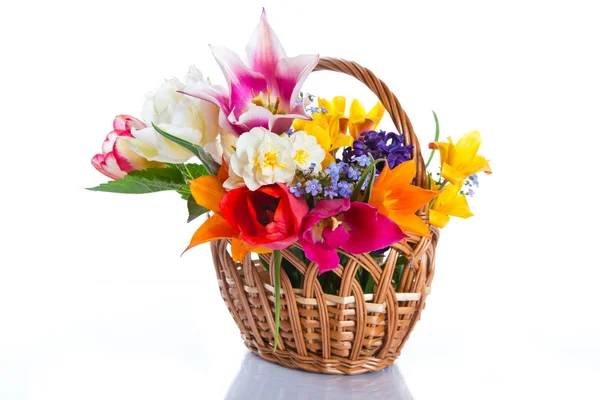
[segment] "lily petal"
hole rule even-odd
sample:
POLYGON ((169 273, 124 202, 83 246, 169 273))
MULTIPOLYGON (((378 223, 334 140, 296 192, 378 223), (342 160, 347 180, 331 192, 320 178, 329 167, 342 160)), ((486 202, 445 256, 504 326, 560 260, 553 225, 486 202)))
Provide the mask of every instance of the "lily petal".
POLYGON ((292 124, 294 120, 299 119, 306 119, 310 118, 303 113, 301 114, 284 114, 270 115, 269 124, 268 122, 269 130, 272 132, 279 134, 286 132, 292 124))
POLYGON ((230 88, 229 109, 232 110, 237 109, 240 115, 253 97, 253 90, 256 96, 261 92, 267 93, 267 81, 263 75, 250 69, 245 65, 237 54, 226 48, 221 46, 211 46, 211 50, 225 77, 230 88))
POLYGON ((463 165, 471 162, 474 158, 478 151, 482 141, 480 133, 477 131, 468 132, 461 137, 454 147, 456 154, 454 160, 449 161, 454 165, 463 165))
POLYGON ((200 226, 193 236, 188 247, 184 251, 184 253, 190 249, 200 244, 212 241, 218 239, 227 239, 239 236, 237 231, 235 231, 223 217, 218 214, 214 214, 200 226))
POLYGON ((214 175, 205 175, 207 176, 202 176, 190 181, 190 187, 192 195, 197 203, 202 206, 209 209, 215 213, 221 214, 221 209, 219 203, 226 193, 225 189, 223 187, 223 183, 219 177, 214 175))
MULTIPOLYGON (((260 21, 255 30, 249 42, 246 47, 246 51, 250 67, 253 71, 257 71, 266 77, 274 77, 276 68, 279 60, 287 56, 280 41, 268 22, 265 10, 263 8, 260 21)), ((274 82, 269 82, 272 88, 274 82)))
POLYGON ((284 111, 289 112, 294 104, 300 92, 302 86, 319 61, 319 55, 299 55, 299 56, 288 58, 282 58, 278 63, 276 68, 275 77, 277 84, 278 91, 284 111), (284 109, 287 105, 288 109, 284 109))
POLYGON ((430 209, 429 212, 429 220, 430 224, 439 228, 444 228, 448 223, 450 219, 450 217, 449 216, 432 209, 430 209))
POLYGON ((373 128, 371 129, 376 129, 383 117, 385 113, 385 109, 381 102, 378 101, 375 105, 369 112, 366 117, 372 121, 373 121, 373 128))
POLYGON ((234 237, 232 238, 231 247, 231 255, 233 260, 237 262, 242 262, 242 261, 245 256, 249 251, 244 244, 244 242, 238 237, 234 237))
POLYGON ((244 132, 247 132, 256 127, 264 127, 269 126, 270 119, 274 116, 268 109, 263 107, 254 106, 249 108, 246 112, 242 113, 235 124, 244 129, 244 132))
POLYGON ((464 171, 460 171, 456 168, 453 167, 447 163, 443 163, 442 166, 442 171, 441 175, 443 178, 456 185, 456 184, 464 179, 465 179, 465 173, 464 171))
POLYGON ((420 235, 424 237, 429 237, 430 235, 429 229, 422 219, 413 213, 406 213, 390 210, 386 216, 397 223, 403 231, 410 232, 420 235))

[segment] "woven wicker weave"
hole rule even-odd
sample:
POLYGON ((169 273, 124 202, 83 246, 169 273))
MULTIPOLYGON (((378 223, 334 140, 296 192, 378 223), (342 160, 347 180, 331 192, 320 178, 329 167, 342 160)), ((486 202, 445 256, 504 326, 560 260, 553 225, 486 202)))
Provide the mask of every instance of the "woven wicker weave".
MULTIPOLYGON (((281 310, 280 333, 277 351, 273 351, 275 319, 274 277, 260 262, 249 253, 241 264, 231 260, 229 241, 221 239, 210 244, 222 296, 242 334, 246 346, 261 357, 288 367, 333 374, 358 374, 381 369, 392 364, 399 354, 420 316, 434 274, 435 250, 439 233, 432 226, 430 239, 414 235, 393 246, 383 260, 376 260, 368 254, 356 255, 344 253, 346 261, 333 272, 342 278, 338 295, 325 294, 317 278, 319 269, 315 263, 306 264, 289 249, 283 250, 282 255, 304 276, 302 288, 294 288, 285 272, 281 268, 281 310), (369 273, 375 281, 373 293, 365 294, 355 276, 360 266, 369 273), (398 282, 392 282, 396 260, 402 254, 408 262, 398 282)), ((413 158, 417 161, 417 183, 425 189, 427 177, 418 141, 409 120, 396 97, 372 72, 356 63, 332 58, 321 58, 315 71, 324 70, 342 72, 358 79, 371 89, 389 113, 397 129, 405 135, 407 144, 414 144, 413 158)), ((426 205, 417 213, 426 223, 428 212, 426 205)), ((272 266, 272 257, 268 254, 259 256, 272 266)))

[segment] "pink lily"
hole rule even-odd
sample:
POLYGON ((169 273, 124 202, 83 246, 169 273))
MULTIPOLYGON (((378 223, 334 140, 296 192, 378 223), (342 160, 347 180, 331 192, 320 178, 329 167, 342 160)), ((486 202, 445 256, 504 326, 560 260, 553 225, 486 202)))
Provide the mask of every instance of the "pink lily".
POLYGON ((98 154, 93 157, 91 161, 94 167, 100 172, 113 179, 118 179, 123 177, 130 171, 162 166, 163 164, 149 161, 133 152, 125 142, 118 138, 125 137, 133 138, 131 128, 138 129, 146 128, 146 125, 141 121, 131 116, 125 115, 118 115, 113 122, 113 131, 108 134, 102 146, 102 154, 98 154))
POLYGON ((297 102, 301 86, 319 61, 319 55, 301 55, 288 58, 277 36, 268 23, 264 9, 261 18, 246 49, 249 62, 246 66, 237 54, 224 47, 209 46, 227 81, 228 89, 218 85, 211 85, 205 82, 199 82, 181 93, 211 102, 220 107, 219 123, 222 129, 238 136, 256 127, 262 127, 278 134, 288 131, 294 119, 311 119, 306 113, 302 102, 297 102))
POLYGON ((385 216, 379 213, 376 208, 365 203, 359 202, 350 202, 350 199, 321 200, 304 218, 301 226, 299 241, 303 248, 308 259, 317 263, 321 273, 337 268, 340 260, 336 249, 339 247, 348 253, 359 254, 382 249, 407 237, 397 224, 385 216))

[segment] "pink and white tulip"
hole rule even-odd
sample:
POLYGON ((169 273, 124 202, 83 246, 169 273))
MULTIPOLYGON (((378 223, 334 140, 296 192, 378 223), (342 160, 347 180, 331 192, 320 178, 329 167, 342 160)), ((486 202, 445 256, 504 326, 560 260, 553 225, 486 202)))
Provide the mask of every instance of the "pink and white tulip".
POLYGON ((219 122, 222 129, 228 132, 240 135, 256 127, 262 127, 278 134, 285 132, 289 129, 294 119, 311 119, 306 113, 303 104, 297 102, 302 84, 320 60, 318 55, 301 55, 288 58, 277 36, 268 23, 264 9, 261 19, 246 49, 249 65, 244 64, 238 55, 225 47, 211 46, 211 50, 227 81, 228 88, 201 82, 187 89, 182 93, 217 104, 220 109, 219 122))
POLYGON ((131 116, 125 115, 118 115, 113 122, 113 131, 108 134, 102 146, 102 153, 94 156, 91 161, 94 167, 103 174, 113 179, 118 179, 123 177, 129 172, 133 170, 137 170, 160 166, 160 164, 149 161, 133 152, 131 148, 120 138, 132 138, 131 130, 145 128, 146 126, 143 122, 131 116))

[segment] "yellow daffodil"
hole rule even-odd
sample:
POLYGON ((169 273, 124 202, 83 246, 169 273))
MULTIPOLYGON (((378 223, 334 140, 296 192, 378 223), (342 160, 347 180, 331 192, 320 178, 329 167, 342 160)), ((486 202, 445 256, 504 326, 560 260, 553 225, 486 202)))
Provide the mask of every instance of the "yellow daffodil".
POLYGON ((416 165, 415 161, 411 160, 403 163, 390 170, 387 163, 379 176, 374 183, 369 204, 377 208, 380 213, 386 216, 398 224, 401 229, 427 237, 429 236, 429 230, 426 224, 415 214, 418 209, 432 200, 439 193, 431 190, 426 190, 411 184, 416 174, 416 165))
POLYGON ((385 109, 381 103, 377 102, 373 108, 367 113, 363 105, 358 100, 354 99, 350 107, 350 115, 348 119, 348 124, 349 134, 356 140, 362 132, 376 129, 384 115, 385 109))
MULTIPOLYGON (((450 216, 465 218, 469 218, 473 215, 469 208, 465 194, 460 194, 460 191, 463 185, 463 181, 460 181, 456 184, 450 184, 446 185, 442 192, 436 198, 430 208, 429 213, 429 220, 430 224, 439 228, 444 228, 450 220, 450 216)), ((431 189, 437 190, 440 187, 430 178, 431 189)))
POLYGON ((482 171, 488 174, 492 172, 487 160, 482 156, 477 153, 481 144, 481 137, 479 131, 472 131, 463 135, 455 145, 450 137, 448 137, 448 142, 438 142, 430 143, 429 148, 439 150, 440 154, 440 160, 442 168, 441 172, 441 176, 449 182, 456 185, 467 177, 482 171))
POLYGON ((331 162, 335 160, 334 155, 336 150, 343 147, 351 146, 354 140, 364 131, 375 129, 381 120, 385 110, 379 101, 367 114, 364 107, 358 100, 354 99, 350 107, 350 114, 348 118, 346 115, 346 99, 342 96, 336 96, 331 101, 321 98, 318 99, 318 105, 320 109, 324 109, 327 112, 313 112, 311 121, 301 120, 295 120, 293 124, 294 130, 298 131, 302 130, 315 137, 320 146, 326 151, 326 157, 323 163, 324 168, 331 162))

